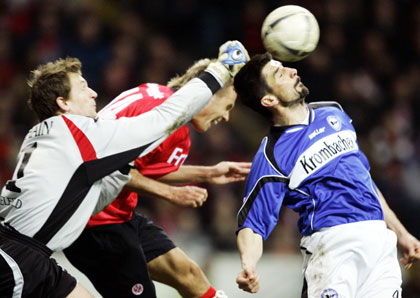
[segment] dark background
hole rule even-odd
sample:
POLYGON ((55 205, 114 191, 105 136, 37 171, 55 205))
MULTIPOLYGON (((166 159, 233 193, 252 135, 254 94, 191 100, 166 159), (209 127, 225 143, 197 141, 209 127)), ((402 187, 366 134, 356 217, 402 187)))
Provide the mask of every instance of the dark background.
MULTIPOLYGON (((3 0, 0 4, 0 187, 10 178, 16 162, 16 153, 27 130, 37 121, 26 105, 27 93, 26 80, 30 71, 39 64, 67 56, 79 57, 83 64, 83 73, 90 85, 99 95, 97 100, 99 109, 122 91, 144 82, 165 83, 177 73, 181 73, 196 60, 205 57, 216 57, 218 48, 225 40, 238 39, 244 43, 251 55, 264 51, 260 37, 260 30, 263 19, 272 9, 285 4, 303 5, 317 17, 321 30, 320 42, 315 52, 303 61, 285 65, 297 68, 302 80, 310 90, 308 101, 337 100, 352 118, 358 132, 360 145, 370 160, 374 179, 392 207, 409 231, 419 238, 420 186, 420 119, 419 115, 420 95, 420 1, 411 0, 354 0, 260 1, 254 0, 214 1, 183 0, 123 1, 89 0, 57 1, 3 0)), ((223 186, 209 186, 209 201, 199 210, 181 209, 161 201, 142 199, 139 209, 164 227, 169 234, 177 239, 194 238, 219 251, 235 251, 235 218, 243 196, 243 183, 223 186)), ((193 147, 186 164, 212 165, 222 160, 250 161, 267 129, 264 121, 238 103, 228 124, 221 124, 202 135, 192 132, 193 147)), ((265 245, 265 251, 285 254, 298 252, 299 242, 296 226, 296 215, 287 210, 282 210, 279 225, 265 245)), ((418 265, 405 274, 404 293, 407 298, 420 297, 420 270, 418 265)))

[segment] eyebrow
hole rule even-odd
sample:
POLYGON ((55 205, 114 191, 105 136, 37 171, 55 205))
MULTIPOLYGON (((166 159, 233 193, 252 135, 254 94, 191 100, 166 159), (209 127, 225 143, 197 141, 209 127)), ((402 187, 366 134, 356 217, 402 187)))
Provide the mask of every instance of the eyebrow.
POLYGON ((277 67, 275 71, 273 71, 272 76, 274 77, 278 72, 280 68, 281 67, 277 67))

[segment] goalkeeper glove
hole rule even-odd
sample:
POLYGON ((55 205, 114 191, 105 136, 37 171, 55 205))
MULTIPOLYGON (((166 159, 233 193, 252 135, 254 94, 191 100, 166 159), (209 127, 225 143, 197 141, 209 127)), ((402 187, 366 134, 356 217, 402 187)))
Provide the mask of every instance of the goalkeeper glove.
POLYGON ((239 41, 228 41, 219 47, 219 55, 217 61, 210 63, 206 70, 216 76, 221 81, 222 85, 224 85, 231 80, 250 58, 246 49, 239 41))

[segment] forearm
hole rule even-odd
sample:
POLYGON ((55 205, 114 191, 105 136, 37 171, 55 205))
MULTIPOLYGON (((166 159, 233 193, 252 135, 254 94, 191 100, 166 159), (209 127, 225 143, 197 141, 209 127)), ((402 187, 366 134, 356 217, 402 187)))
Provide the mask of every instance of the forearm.
POLYGON ((213 170, 211 166, 201 166, 183 165, 176 171, 168 174, 158 179, 160 181, 165 183, 174 184, 183 184, 194 183, 207 182, 212 175, 213 170))
MULTIPOLYGON (((155 148, 169 136, 175 130, 187 122, 206 105, 212 97, 214 88, 211 89, 208 82, 198 78, 194 78, 172 95, 162 104, 147 112, 133 117, 123 117, 116 120, 104 120, 100 119, 93 124, 89 126, 85 133, 93 145, 98 155, 102 157, 111 155, 141 147, 140 155, 143 156, 155 148), (147 127, 147 131, 139 134, 139 128, 147 127), (107 135, 107 142, 103 142, 103 135, 107 135)), ((207 80, 215 79, 209 73, 207 80)), ((219 88, 222 86, 216 84, 211 84, 219 88)))
POLYGON ((133 168, 130 172, 131 177, 130 181, 126 184, 125 188, 129 190, 148 197, 163 199, 170 200, 172 193, 172 186, 166 184, 147 177, 143 175, 133 168))
POLYGON ((400 235, 408 233, 408 232, 401 222, 400 222, 395 213, 391 210, 384 197, 380 190, 377 188, 381 205, 383 210, 385 222, 386 222, 388 228, 392 230, 396 233, 397 237, 400 237, 400 235))
POLYGON ((263 241, 262 236, 254 232, 248 228, 240 230, 237 236, 237 246, 239 251, 241 262, 242 268, 251 268, 255 271, 256 266, 262 255, 263 249, 263 241))
POLYGON ((100 212, 113 202, 114 200, 122 190, 126 184, 131 178, 129 175, 125 175, 119 171, 116 171, 111 174, 106 176, 102 179, 101 188, 101 192, 96 206, 92 214, 96 214, 100 212))

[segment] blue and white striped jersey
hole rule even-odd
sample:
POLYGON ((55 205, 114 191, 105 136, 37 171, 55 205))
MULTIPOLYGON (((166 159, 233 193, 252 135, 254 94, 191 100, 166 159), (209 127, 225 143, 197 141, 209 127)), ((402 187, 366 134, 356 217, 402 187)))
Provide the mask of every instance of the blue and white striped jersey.
POLYGON ((238 229, 249 228, 262 236, 265 241, 277 223, 281 206, 284 205, 292 209, 300 215, 298 223, 299 230, 302 235, 309 235, 322 228, 348 223, 369 220, 383 220, 383 214, 375 185, 369 173, 370 167, 366 157, 359 148, 355 130, 348 115, 342 110, 340 105, 334 102, 319 102, 308 104, 309 114, 309 123, 300 125, 272 127, 268 136, 264 138, 253 160, 251 171, 247 179, 245 195, 243 204, 238 214, 238 229))

